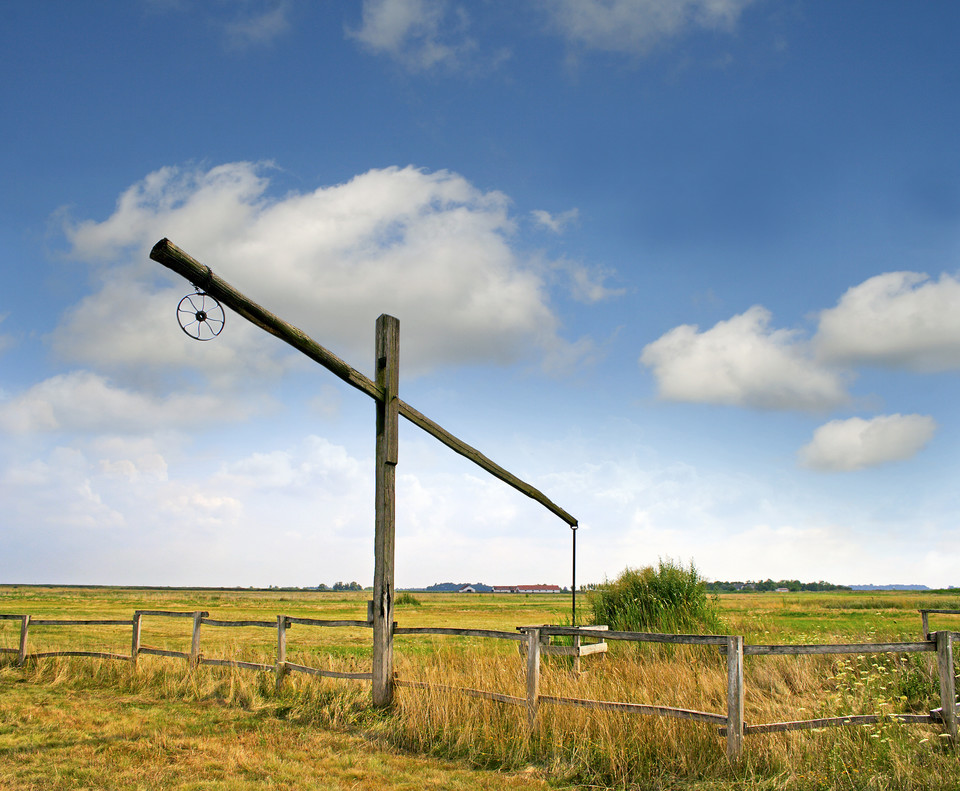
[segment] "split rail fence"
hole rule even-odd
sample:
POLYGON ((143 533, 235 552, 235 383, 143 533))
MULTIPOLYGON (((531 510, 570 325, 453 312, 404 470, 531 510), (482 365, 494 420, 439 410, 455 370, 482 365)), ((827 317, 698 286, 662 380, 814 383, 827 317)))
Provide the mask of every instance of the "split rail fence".
MULTIPOLYGON (((435 635, 518 641, 526 662, 526 688, 524 697, 489 691, 395 679, 396 687, 439 689, 526 708, 529 728, 537 727, 539 708, 550 704, 690 720, 715 725, 726 740, 726 754, 732 761, 741 757, 745 735, 840 726, 872 724, 893 719, 905 724, 940 725, 944 734, 956 744, 958 729, 953 646, 960 634, 949 631, 929 632, 928 613, 960 614, 959 610, 920 610, 923 620, 923 638, 916 642, 793 645, 789 644, 745 645, 743 636, 666 634, 614 631, 601 627, 523 626, 515 632, 441 627, 392 627, 394 636, 435 635), (926 714, 879 714, 849 715, 785 722, 750 724, 744 723, 744 657, 763 656, 936 652, 938 669, 941 707, 926 714), (726 712, 712 712, 637 703, 561 697, 540 694, 541 656, 553 654, 574 656, 576 664, 582 656, 606 651, 606 640, 630 642, 714 647, 726 656, 727 701, 726 712), (572 638, 573 647, 550 645, 552 637, 572 638)), ((286 661, 287 631, 294 624, 315 627, 351 627, 372 628, 372 619, 364 620, 328 620, 279 615, 273 620, 222 620, 210 618, 207 611, 135 610, 132 619, 75 620, 40 618, 19 614, 0 614, 0 620, 20 621, 19 648, 0 648, 0 654, 16 654, 20 667, 29 659, 58 656, 87 657, 128 661, 135 667, 141 654, 184 659, 191 668, 201 665, 227 666, 275 673, 278 690, 286 674, 296 672, 331 678, 373 681, 373 672, 349 673, 306 666, 286 661), (30 629, 47 626, 105 626, 131 626, 131 654, 125 655, 99 651, 63 651, 27 652, 30 629), (276 630, 276 663, 270 664, 205 657, 200 650, 201 627, 262 627, 276 630), (192 619, 190 652, 168 650, 144 645, 140 639, 144 616, 192 619)))

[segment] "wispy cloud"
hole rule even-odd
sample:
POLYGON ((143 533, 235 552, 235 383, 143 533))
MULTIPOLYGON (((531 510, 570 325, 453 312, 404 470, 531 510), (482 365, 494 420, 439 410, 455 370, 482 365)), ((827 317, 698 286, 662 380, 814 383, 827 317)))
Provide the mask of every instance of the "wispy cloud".
POLYGON ((466 12, 462 8, 452 7, 444 0, 364 0, 360 28, 347 30, 347 34, 372 53, 389 56, 413 71, 426 71, 440 66, 452 68, 462 65, 464 58, 476 48, 475 42, 466 34, 468 23, 466 12))
POLYGON ((269 45, 291 28, 288 18, 288 6, 284 1, 271 7, 251 12, 226 22, 224 26, 225 42, 228 48, 238 50, 269 45))
POLYGON ((657 46, 696 29, 728 31, 733 28, 745 8, 756 0, 547 0, 546 4, 553 26, 572 45, 588 49, 642 55, 657 46))
POLYGON ((573 208, 557 214, 552 214, 544 210, 533 210, 531 214, 534 220, 538 225, 558 234, 562 233, 568 226, 576 222, 579 217, 579 209, 573 208))

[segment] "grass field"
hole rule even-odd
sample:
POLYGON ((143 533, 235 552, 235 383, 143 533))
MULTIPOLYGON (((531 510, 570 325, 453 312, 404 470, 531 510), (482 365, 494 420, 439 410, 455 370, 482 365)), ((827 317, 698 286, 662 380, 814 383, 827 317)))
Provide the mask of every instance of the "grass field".
MULTIPOLYGON (((524 710, 437 690, 399 690, 396 708, 387 714, 371 711, 367 683, 291 676, 277 694, 272 674, 208 666, 189 672, 183 660, 143 657, 135 673, 127 663, 78 658, 41 660, 16 669, 8 656, 0 672, 0 788, 234 789, 261 788, 540 788, 555 787, 763 789, 960 789, 959 757, 934 726, 902 726, 890 720, 876 725, 746 737, 743 762, 730 768, 715 727, 699 723, 559 707, 543 707, 538 730, 528 734, 524 710)), ((746 722, 879 712, 924 712, 939 706, 935 665, 931 654, 746 658, 746 722)), ((725 633, 744 635, 748 644, 918 640, 921 608, 960 609, 960 592, 938 593, 868 593, 728 594, 719 599, 725 633)), ((367 593, 276 591, 206 591, 0 587, 0 613, 26 613, 35 618, 130 618, 135 609, 206 610, 217 620, 272 619, 279 614, 329 619, 365 620, 367 593)), ((607 657, 584 659, 585 674, 575 678, 563 659, 544 662, 542 694, 647 703, 723 712, 726 694, 724 660, 708 649, 613 645, 607 657)), ((523 695, 523 664, 514 643, 476 639, 397 637, 397 677, 523 695)), ((400 626, 448 626, 511 630, 520 625, 570 622, 569 598, 559 596, 416 594, 414 602, 396 608, 400 626)), ((332 669, 369 670, 370 633, 367 629, 292 627, 288 635, 288 660, 332 669)), ((130 653, 130 627, 38 627, 30 631, 30 651, 84 649, 130 653)), ((273 663, 276 631, 260 628, 224 629, 203 626, 203 655, 273 663)), ((189 650, 189 619, 144 618, 142 643, 171 650, 189 650)), ((0 647, 16 648, 20 624, 0 621, 0 647)), ((932 629, 959 629, 960 616, 931 616, 932 629)))

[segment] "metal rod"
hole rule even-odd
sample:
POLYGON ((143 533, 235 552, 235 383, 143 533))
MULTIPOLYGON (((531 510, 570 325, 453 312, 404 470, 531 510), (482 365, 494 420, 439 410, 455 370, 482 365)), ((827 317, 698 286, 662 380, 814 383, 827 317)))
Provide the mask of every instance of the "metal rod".
POLYGON ((577 627, 576 596, 576 537, 577 525, 571 525, 572 537, 572 583, 571 587, 572 597, 572 626, 577 627))

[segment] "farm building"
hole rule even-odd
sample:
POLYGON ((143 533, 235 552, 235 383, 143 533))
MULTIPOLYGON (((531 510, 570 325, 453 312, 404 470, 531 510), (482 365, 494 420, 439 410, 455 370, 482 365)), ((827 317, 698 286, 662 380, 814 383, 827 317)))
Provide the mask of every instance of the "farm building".
POLYGON ((563 589, 556 585, 516 585, 514 586, 493 586, 493 592, 498 593, 560 593, 563 589))

